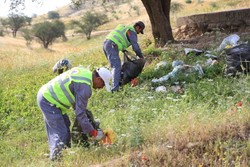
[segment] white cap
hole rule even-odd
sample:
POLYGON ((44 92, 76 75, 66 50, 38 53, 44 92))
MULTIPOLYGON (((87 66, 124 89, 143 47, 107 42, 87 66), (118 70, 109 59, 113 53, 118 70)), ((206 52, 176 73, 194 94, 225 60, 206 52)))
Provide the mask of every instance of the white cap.
POLYGON ((106 89, 109 93, 111 90, 110 81, 112 77, 111 72, 106 68, 102 67, 98 69, 97 70, 97 71, 99 75, 103 80, 105 84, 106 89))

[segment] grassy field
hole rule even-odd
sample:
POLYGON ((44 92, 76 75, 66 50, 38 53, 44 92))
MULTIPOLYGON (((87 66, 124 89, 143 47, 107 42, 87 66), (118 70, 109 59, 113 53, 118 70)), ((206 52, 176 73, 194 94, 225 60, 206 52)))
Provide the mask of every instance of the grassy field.
MULTIPOLYGON (((88 107, 101 122, 101 129, 112 128, 117 135, 117 140, 112 146, 93 146, 85 148, 74 145, 63 152, 63 159, 59 162, 51 162, 48 157, 49 151, 42 114, 37 105, 36 95, 40 87, 57 75, 52 73, 52 68, 56 61, 62 58, 68 58, 74 66, 80 65, 89 66, 91 70, 101 66, 109 66, 102 50, 102 43, 106 33, 93 36, 91 40, 87 41, 83 38, 78 36, 69 38, 66 43, 59 40, 46 50, 42 49, 40 45, 34 41, 30 48, 26 47, 25 42, 22 37, 13 38, 8 36, 0 37, 0 76, 1 80, 0 95, 0 158, 1 166, 52 166, 56 167, 69 166, 185 166, 250 166, 250 114, 249 110, 250 104, 250 76, 241 76, 237 78, 231 78, 223 77, 223 72, 225 68, 225 54, 216 52, 216 48, 209 48, 219 56, 219 62, 213 66, 205 66, 207 59, 204 55, 197 56, 193 55, 184 56, 183 49, 172 46, 163 51, 147 45, 147 41, 153 41, 148 23, 146 34, 139 36, 139 41, 148 62, 139 78, 139 86, 131 87, 129 83, 120 92, 112 94, 102 90, 94 90, 91 98, 88 107), (188 77, 181 77, 176 80, 159 84, 153 84, 151 80, 167 74, 172 70, 171 63, 175 60, 182 60, 191 65, 201 64, 204 71, 203 77, 192 75, 188 77), (174 92, 172 85, 177 81, 182 87, 183 91, 178 93, 174 92), (155 70, 156 64, 162 61, 168 61, 167 66, 155 70), (166 86, 167 92, 156 92, 155 87, 162 85, 166 86)), ((108 30, 120 21, 116 20, 104 25, 100 30, 108 30)), ((200 12, 205 12, 214 9, 204 0, 203 7, 200 12)), ((235 3, 236 1, 225 0, 220 2, 214 1, 218 6, 235 3)), ((136 17, 134 14, 134 20, 140 19, 149 23, 147 17, 143 15, 136 17)), ((249 1, 237 1, 237 8, 241 4, 245 7, 249 5, 249 1)), ((189 7, 185 7, 181 13, 193 14, 189 7)), ((130 23, 129 17, 124 19, 120 22, 130 23)), ((69 118, 74 119, 74 114, 71 110, 69 118)), ((202 5, 195 2, 190 5, 202 5)), ((135 1, 138 6, 140 1, 135 1)))

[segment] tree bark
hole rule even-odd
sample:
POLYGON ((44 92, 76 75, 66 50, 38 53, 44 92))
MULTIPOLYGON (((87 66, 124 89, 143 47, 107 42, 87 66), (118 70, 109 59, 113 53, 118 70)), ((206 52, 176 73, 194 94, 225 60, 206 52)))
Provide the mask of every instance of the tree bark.
POLYGON ((141 0, 148 14, 151 23, 153 38, 154 36, 155 46, 158 47, 163 47, 166 43, 170 41, 174 41, 172 30, 170 23, 170 16, 169 18, 170 10, 171 0, 158 0, 154 1, 150 0, 141 0))

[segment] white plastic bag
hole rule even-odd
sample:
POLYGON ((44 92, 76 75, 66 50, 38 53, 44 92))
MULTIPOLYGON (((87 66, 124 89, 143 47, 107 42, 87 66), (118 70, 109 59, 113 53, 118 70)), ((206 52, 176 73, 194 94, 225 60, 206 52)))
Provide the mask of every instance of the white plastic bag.
POLYGON ((217 50, 220 51, 226 48, 227 47, 231 47, 229 48, 234 47, 238 45, 238 42, 240 38, 237 34, 233 34, 229 36, 224 39, 220 45, 217 50))

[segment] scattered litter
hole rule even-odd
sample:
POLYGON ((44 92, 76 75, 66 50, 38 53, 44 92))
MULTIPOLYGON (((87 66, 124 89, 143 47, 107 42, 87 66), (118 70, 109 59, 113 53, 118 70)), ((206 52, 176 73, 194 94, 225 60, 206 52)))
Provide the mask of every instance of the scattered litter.
POLYGON ((204 143, 202 142, 190 142, 185 146, 188 148, 192 148, 198 146, 200 146, 204 143))
POLYGON ((220 45, 217 50, 220 51, 226 48, 230 48, 234 47, 238 45, 238 42, 240 38, 237 34, 233 34, 229 36, 224 39, 220 45))
POLYGON ((158 92, 166 92, 166 87, 164 86, 160 86, 156 88, 155 91, 158 92))
POLYGON ((184 93, 184 88, 183 88, 179 85, 175 85, 171 86, 172 91, 175 93, 184 93))
POLYGON ((75 154, 75 151, 69 151, 69 154, 75 154))
POLYGON ((202 54, 202 53, 206 54, 203 56, 210 58, 217 59, 217 56, 211 54, 211 51, 204 51, 196 49, 188 48, 184 48, 185 55, 187 55, 193 53, 197 56, 202 54))
POLYGON ((180 65, 184 65, 184 62, 179 60, 176 60, 172 62, 172 67, 175 68, 175 67, 180 65))
POLYGON ((163 67, 167 65, 167 62, 165 61, 160 61, 162 62, 157 63, 155 69, 156 70, 157 70, 161 67, 163 67))
POLYGON ((112 113, 115 112, 115 109, 112 109, 108 112, 112 113))
POLYGON ((175 66, 173 70, 171 70, 173 71, 164 76, 158 79, 153 79, 152 82, 154 82, 154 83, 166 81, 177 76, 179 72, 184 72, 187 76, 190 73, 194 72, 198 72, 199 76, 202 76, 204 73, 201 66, 198 63, 196 66, 192 66, 183 64, 184 65, 179 65, 175 66))
POLYGON ((212 66, 217 63, 219 62, 216 60, 214 60, 210 58, 205 62, 207 63, 204 63, 208 66, 212 66))
POLYGON ((121 134, 121 137, 126 137, 128 135, 125 134, 121 134))
POLYGON ((199 55, 203 53, 203 51, 201 50, 189 48, 184 48, 185 55, 187 55, 193 53, 196 55, 199 55))
POLYGON ((209 53, 207 53, 203 56, 210 58, 217 59, 217 56, 213 55, 209 53))

